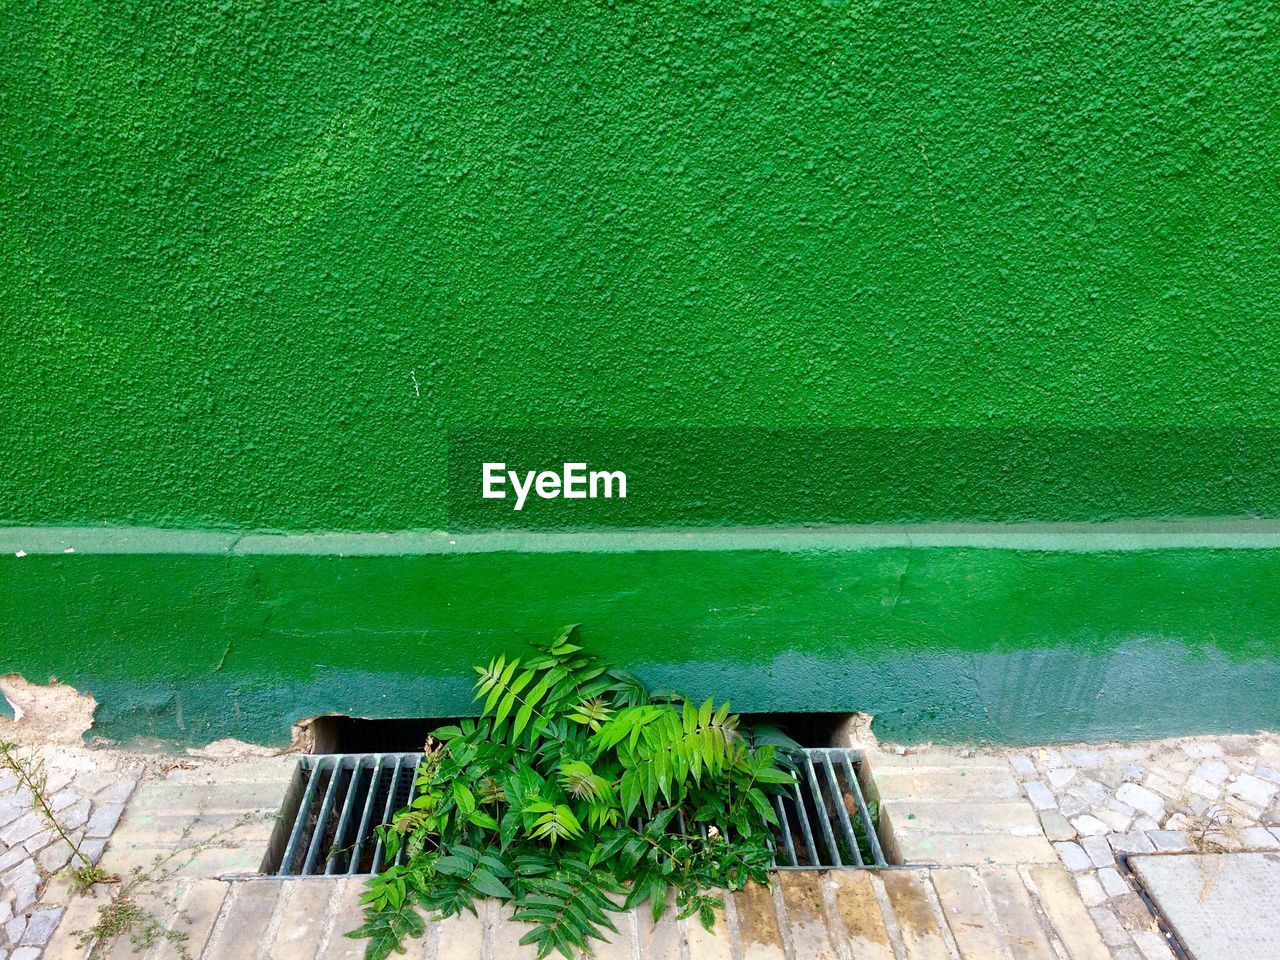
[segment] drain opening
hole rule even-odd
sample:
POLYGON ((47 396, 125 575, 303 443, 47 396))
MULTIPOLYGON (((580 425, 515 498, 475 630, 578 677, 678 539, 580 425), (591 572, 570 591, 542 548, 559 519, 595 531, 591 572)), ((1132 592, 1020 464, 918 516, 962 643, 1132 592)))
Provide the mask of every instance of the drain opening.
MULTIPOLYGON (((403 849, 393 861, 387 858, 376 828, 391 821, 395 812, 411 803, 416 770, 422 753, 313 755, 300 758, 263 866, 263 873, 281 876, 368 875, 404 861, 403 849)), ((822 869, 890 866, 880 834, 875 802, 866 800, 870 784, 860 750, 846 748, 807 748, 796 760, 797 784, 788 794, 773 797, 779 823, 773 842, 775 869, 822 869)), ((675 822, 683 829, 683 817, 675 822)))

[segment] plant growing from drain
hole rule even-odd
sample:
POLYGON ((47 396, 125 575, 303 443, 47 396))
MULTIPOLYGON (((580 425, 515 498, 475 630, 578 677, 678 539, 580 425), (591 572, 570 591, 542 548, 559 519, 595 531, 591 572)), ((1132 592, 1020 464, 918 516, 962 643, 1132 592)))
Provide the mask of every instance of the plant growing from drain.
POLYGON ((634 678, 582 650, 573 627, 525 661, 500 657, 477 669, 482 716, 434 731, 417 772, 412 802, 379 830, 391 865, 367 883, 364 924, 348 936, 369 939, 366 960, 381 960, 425 929, 422 911, 448 918, 488 897, 510 902, 514 918, 534 925, 520 942, 535 945, 540 959, 557 950, 568 957, 617 930, 609 915, 649 901, 655 924, 673 898, 680 919, 695 915, 710 929, 723 903, 716 890, 738 890, 751 880, 767 884, 775 813, 769 795, 795 783, 786 754, 799 747, 772 728, 739 731, 738 717, 709 700, 699 705, 679 696, 653 696, 634 678))

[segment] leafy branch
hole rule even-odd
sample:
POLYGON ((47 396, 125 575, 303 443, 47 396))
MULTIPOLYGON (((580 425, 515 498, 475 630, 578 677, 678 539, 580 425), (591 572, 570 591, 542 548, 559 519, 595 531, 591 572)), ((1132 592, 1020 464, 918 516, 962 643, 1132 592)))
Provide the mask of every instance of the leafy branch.
POLYGON ((433 731, 416 774, 414 800, 379 830, 390 859, 402 860, 369 880, 364 898, 365 923, 348 936, 367 939, 366 960, 382 960, 424 929, 422 914, 450 917, 488 897, 511 902, 515 919, 533 925, 521 942, 535 945, 540 959, 555 951, 572 958, 617 930, 609 914, 649 903, 656 923, 673 895, 679 917, 697 916, 709 929, 724 901, 715 891, 739 889, 751 880, 767 884, 775 813, 769 796, 795 783, 784 752, 795 745, 774 731, 758 740, 739 731, 739 718, 709 699, 699 705, 678 696, 651 696, 638 680, 583 650, 573 626, 526 658, 497 657, 477 669, 476 697, 483 715, 433 731))

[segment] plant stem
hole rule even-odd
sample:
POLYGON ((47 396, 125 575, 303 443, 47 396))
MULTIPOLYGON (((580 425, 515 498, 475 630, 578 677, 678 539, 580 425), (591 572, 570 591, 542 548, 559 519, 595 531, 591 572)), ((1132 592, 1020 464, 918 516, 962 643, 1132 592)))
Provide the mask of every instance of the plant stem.
POLYGON ((34 767, 21 760, 14 751, 15 744, 5 741, 0 741, 0 752, 5 766, 17 776, 20 785, 26 787, 31 794, 33 807, 59 835, 85 867, 90 866, 88 859, 81 851, 78 844, 70 838, 51 808, 45 793, 46 779, 34 772, 34 767))

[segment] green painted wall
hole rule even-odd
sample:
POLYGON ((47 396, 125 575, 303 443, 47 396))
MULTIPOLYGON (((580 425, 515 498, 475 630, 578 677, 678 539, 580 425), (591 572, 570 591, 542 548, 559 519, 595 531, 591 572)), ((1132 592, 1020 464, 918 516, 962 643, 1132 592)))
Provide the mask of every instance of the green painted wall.
MULTIPOLYGON (((0 305, 6 409, 0 522, 32 524, 159 524, 176 527, 376 530, 448 527, 449 431, 464 446, 538 425, 615 442, 635 429, 748 428, 711 441, 688 483, 648 486, 635 523, 781 523, 1280 515, 1276 443, 1280 347, 1280 213, 1274 171, 1280 160, 1280 40, 1264 6, 1227 2, 1028 7, 1024 4, 822 2, 333 4, 7 2, 0 51, 0 305), (893 452, 907 473, 852 467, 848 483, 817 485, 809 438, 794 429, 835 431, 821 466, 893 452), (1163 467, 1082 492, 1078 471, 1155 448, 1163 467), (761 473, 742 477, 719 460, 763 442, 761 473), (954 461, 957 427, 988 458, 954 461)), ((615 514, 530 515, 529 525, 617 522, 615 514)), ((482 527, 519 521, 506 514, 459 518, 482 527)))
POLYGON ((468 662, 579 619, 590 641, 659 680, 696 688, 709 675, 744 708, 872 709, 885 736, 1024 740, 1278 726, 1277 543, 1230 531, 1211 543, 993 546, 979 541, 922 546, 936 522, 1280 517, 1280 196, 1280 40, 1267 8, 1240 2, 1062 5, 844 2, 338 4, 132 0, 114 4, 0 0, 0 381, 0 535, 0 670, 63 678, 100 696, 99 733, 197 742, 223 734, 280 742, 292 717, 323 712, 457 712, 468 662), (522 514, 476 500, 482 459, 536 469, 583 457, 631 473, 628 501, 536 504, 522 514), (842 538, 751 546, 742 526, 918 523, 902 542, 842 538), (673 528, 662 549, 554 538, 557 531, 673 528), (63 526, 115 531, 72 556, 45 550, 63 526), (482 549, 451 552, 429 530, 495 537, 482 549), (381 532, 389 538, 355 544, 311 532, 381 532), (282 545, 253 541, 262 529, 290 533, 282 545), (517 525, 552 540, 502 539, 517 525))
POLYGON ((12 641, 5 659, 32 679, 51 673, 102 700, 95 734, 125 739, 149 736, 191 743, 231 735, 263 742, 285 743, 290 719, 328 711, 373 716, 447 716, 470 710, 471 664, 581 620, 587 645, 636 669, 651 683, 730 698, 742 710, 869 710, 882 738, 1027 742, 1280 727, 1280 536, 1274 532, 1250 549, 1217 549, 1149 538, 1046 551, 1044 537, 1002 547, 972 536, 944 546, 905 546, 852 534, 749 535, 710 545, 634 535, 569 549, 534 538, 426 538, 389 543, 347 541, 342 557, 331 545, 292 537, 232 543, 184 541, 165 534, 131 546, 73 534, 81 549, 69 556, 29 532, 20 536, 36 553, 2 561, 0 631, 12 641))

